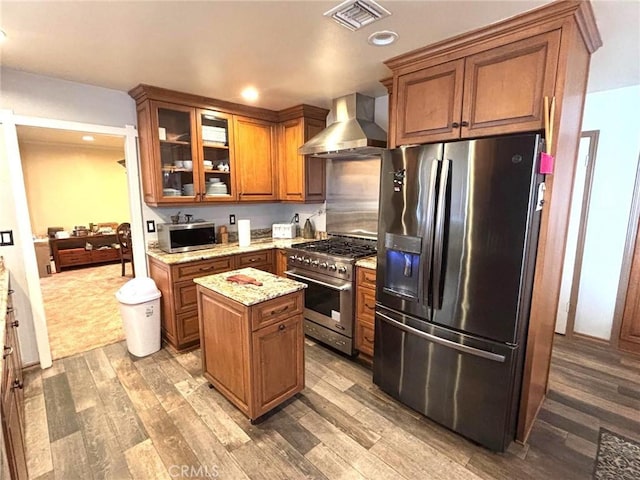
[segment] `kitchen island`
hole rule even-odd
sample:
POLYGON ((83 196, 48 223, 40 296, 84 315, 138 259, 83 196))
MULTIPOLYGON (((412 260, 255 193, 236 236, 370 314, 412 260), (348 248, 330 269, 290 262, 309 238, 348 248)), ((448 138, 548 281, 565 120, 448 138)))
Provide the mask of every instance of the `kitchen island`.
POLYGON ((149 248, 147 252, 149 267, 149 275, 156 283, 162 294, 161 300, 162 308, 161 324, 163 340, 175 351, 184 351, 199 347, 199 333, 197 313, 195 278, 234 270, 239 268, 250 267, 280 274, 286 269, 286 249, 297 243, 301 243, 307 241, 300 238, 288 239, 277 239, 265 238, 252 241, 251 245, 240 247, 238 243, 220 244, 212 248, 181 253, 166 253, 157 248, 149 248))
POLYGON ((193 279, 197 286, 198 315, 204 377, 230 401, 254 422, 259 417, 302 390, 304 386, 304 345, 303 322, 304 298, 303 291, 305 284, 252 268, 245 268, 193 279), (260 285, 235 282, 227 280, 234 275, 242 275, 254 279, 260 285))

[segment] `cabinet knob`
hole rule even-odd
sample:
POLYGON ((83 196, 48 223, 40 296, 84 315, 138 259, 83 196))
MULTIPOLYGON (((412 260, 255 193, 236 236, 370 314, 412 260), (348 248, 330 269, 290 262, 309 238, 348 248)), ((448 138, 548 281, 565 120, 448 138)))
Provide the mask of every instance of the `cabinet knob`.
POLYGON ((4 348, 3 359, 12 354, 14 350, 13 347, 7 346, 5 344, 4 348))
POLYGON ((467 127, 469 126, 469 122, 465 121, 462 121, 461 124, 462 127, 467 127))
POLYGON ((460 126, 460 124, 456 122, 453 122, 451 125, 452 128, 459 128, 460 126))
POLYGON ((285 325, 284 324, 280 324, 282 325, 279 325, 278 329, 281 331, 283 331, 285 329, 285 325))
POLYGON ((19 322, 20 321, 16 320, 15 321, 11 323, 11 326, 16 328, 19 327, 19 322))
POLYGON ((19 389, 23 389, 24 385, 24 383, 18 379, 15 379, 12 385, 12 389, 18 388, 19 389))

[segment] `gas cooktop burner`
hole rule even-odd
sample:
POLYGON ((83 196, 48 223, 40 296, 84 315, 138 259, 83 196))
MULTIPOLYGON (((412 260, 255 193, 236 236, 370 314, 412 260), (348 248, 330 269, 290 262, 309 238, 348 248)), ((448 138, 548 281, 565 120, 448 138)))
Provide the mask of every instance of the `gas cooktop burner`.
POLYGON ((328 239, 304 243, 292 246, 292 248, 302 250, 313 253, 321 253, 351 258, 359 258, 376 255, 376 241, 369 241, 362 239, 350 239, 335 237, 328 239))

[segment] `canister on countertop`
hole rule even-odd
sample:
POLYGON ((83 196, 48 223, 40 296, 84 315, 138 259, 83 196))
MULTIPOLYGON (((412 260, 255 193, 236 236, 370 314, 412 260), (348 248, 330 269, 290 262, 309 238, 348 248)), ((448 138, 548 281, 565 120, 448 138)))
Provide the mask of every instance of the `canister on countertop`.
POLYGON ((222 225, 219 230, 220 238, 220 243, 225 244, 229 243, 228 242, 229 236, 226 225, 222 225))

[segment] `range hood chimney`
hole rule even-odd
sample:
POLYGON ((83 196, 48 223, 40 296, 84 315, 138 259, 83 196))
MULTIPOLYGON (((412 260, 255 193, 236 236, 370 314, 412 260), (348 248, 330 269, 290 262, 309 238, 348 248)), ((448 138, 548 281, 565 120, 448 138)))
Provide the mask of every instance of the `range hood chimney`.
POLYGON ((334 99, 332 110, 337 120, 298 149, 298 154, 331 159, 342 158, 366 158, 380 154, 387 147, 387 134, 381 127, 374 123, 374 116, 375 102, 374 98, 359 93, 355 93, 334 99))

